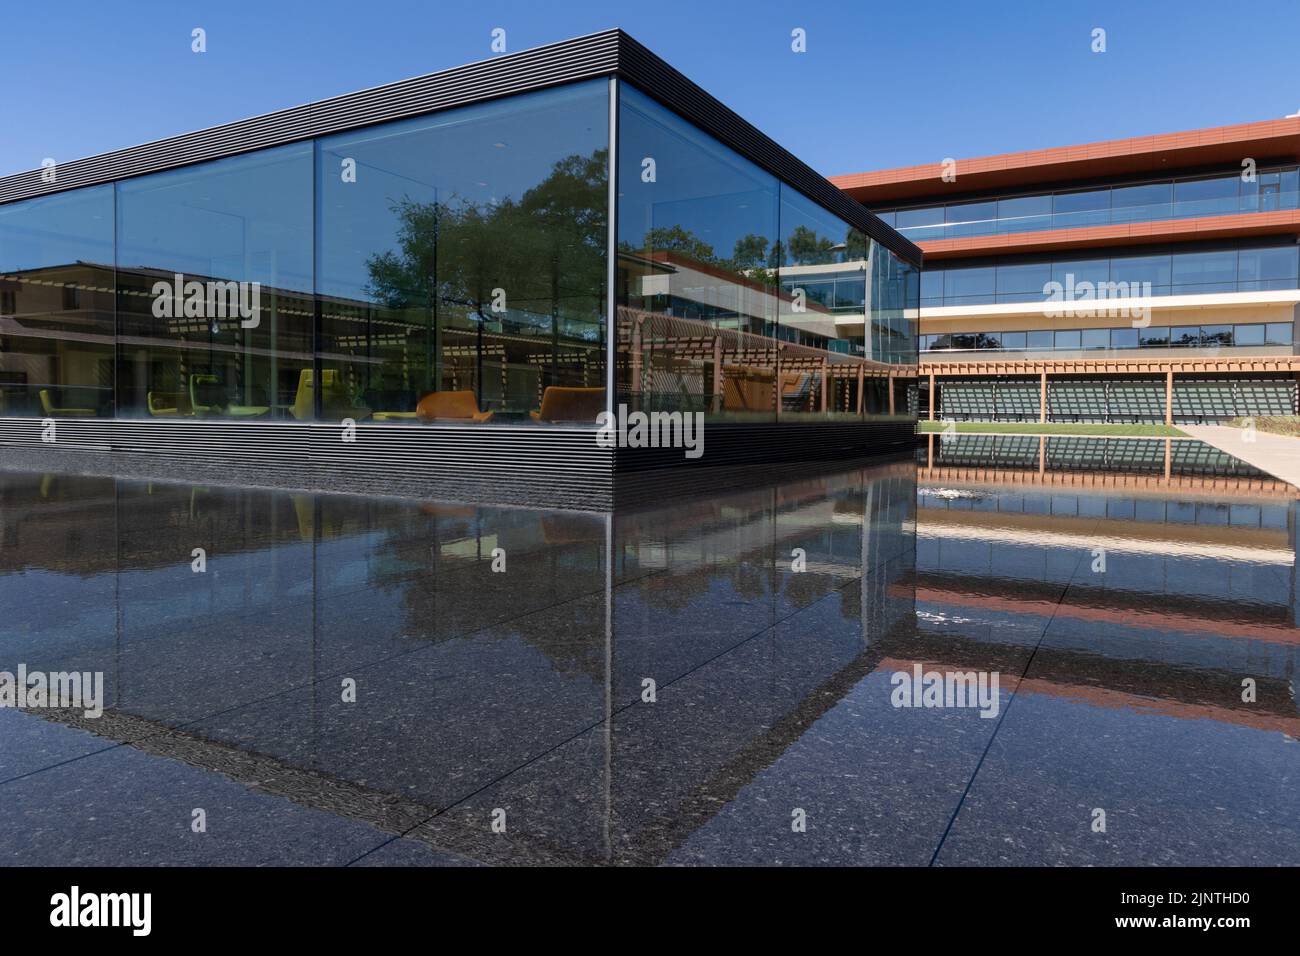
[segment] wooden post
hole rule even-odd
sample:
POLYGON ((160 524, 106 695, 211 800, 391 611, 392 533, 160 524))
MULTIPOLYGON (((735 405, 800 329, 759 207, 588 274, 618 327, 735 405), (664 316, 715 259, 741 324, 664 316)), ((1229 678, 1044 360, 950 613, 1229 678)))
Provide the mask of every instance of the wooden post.
POLYGON ((722 357, 722 339, 720 334, 713 338, 713 385, 712 408, 715 413, 721 411, 723 402, 724 392, 722 357))
POLYGON ((828 364, 826 359, 822 359, 821 364, 820 412, 826 413, 828 409, 828 397, 827 393, 828 385, 828 364))
POLYGON ((891 371, 887 376, 888 396, 888 411, 890 416, 895 415, 895 400, 894 377, 891 371))
POLYGON ((635 410, 644 406, 641 400, 642 388, 641 376, 643 363, 642 348, 642 323, 645 316, 638 315, 632 320, 630 339, 630 368, 629 399, 633 404, 635 410))
POLYGON ((781 377, 780 344, 774 345, 773 354, 774 388, 775 396, 775 417, 778 422, 781 420, 783 401, 783 385, 781 377))
POLYGON ((928 416, 930 421, 935 421, 935 375, 933 371, 929 375, 929 393, 928 416))
POLYGON ((1165 423, 1168 427, 1172 425, 1172 403, 1173 381, 1173 372, 1171 368, 1166 374, 1166 393, 1165 416, 1165 423))
POLYGON ((1045 456, 1047 436, 1039 435, 1039 475, 1045 474, 1045 456))
POLYGON ((1164 456, 1164 477, 1167 484, 1171 480, 1171 445, 1172 439, 1166 437, 1165 441, 1164 456))
POLYGON ((1041 425, 1047 422, 1047 373, 1045 369, 1040 374, 1040 414, 1039 421, 1041 425))
POLYGON ((862 417, 864 409, 864 364, 859 364, 857 368, 857 391, 856 414, 862 417))

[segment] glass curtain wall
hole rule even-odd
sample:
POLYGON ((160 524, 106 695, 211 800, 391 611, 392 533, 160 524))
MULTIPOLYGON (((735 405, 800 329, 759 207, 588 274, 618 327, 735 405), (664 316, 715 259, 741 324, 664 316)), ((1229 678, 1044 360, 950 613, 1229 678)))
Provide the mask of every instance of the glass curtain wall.
MULTIPOLYGON (((0 206, 0 415, 418 423, 592 425, 607 406, 610 80, 602 78, 0 206)), ((619 213, 616 239, 617 400, 648 410, 701 411, 720 421, 856 418, 890 413, 904 363, 915 363, 917 269, 624 82, 620 86, 619 213)))
POLYGON ((916 309, 919 298, 919 272, 879 244, 624 82, 620 84, 618 169, 619 179, 617 298, 618 312, 617 401, 637 410, 702 411, 714 420, 749 421, 857 419, 906 411, 907 384, 896 364, 916 362, 916 309))
POLYGON ((600 79, 50 196, 0 206, 0 415, 43 416, 459 422, 594 423, 605 406, 608 221, 608 80, 600 79))

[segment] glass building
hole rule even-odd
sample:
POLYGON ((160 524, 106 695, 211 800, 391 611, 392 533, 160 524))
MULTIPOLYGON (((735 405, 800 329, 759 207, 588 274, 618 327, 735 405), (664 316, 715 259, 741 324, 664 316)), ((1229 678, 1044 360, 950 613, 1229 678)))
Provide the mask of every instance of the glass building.
POLYGON ((399 443, 414 429, 453 428, 515 438, 596 428, 602 410, 695 411, 720 424, 847 422, 911 428, 915 409, 920 254, 915 246, 621 32, 612 31, 157 143, 0 180, 0 423, 0 442, 34 442, 14 423, 70 420, 88 437, 97 423, 356 423, 360 444, 399 443))

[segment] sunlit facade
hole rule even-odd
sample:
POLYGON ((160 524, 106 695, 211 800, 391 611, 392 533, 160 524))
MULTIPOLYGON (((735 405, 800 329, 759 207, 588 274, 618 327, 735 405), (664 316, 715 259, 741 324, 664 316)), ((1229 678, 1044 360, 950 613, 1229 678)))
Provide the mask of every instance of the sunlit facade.
POLYGON ((954 161, 952 167, 913 167, 838 177, 834 181, 925 250, 921 289, 919 366, 923 415, 942 419, 1119 423, 1207 423, 1255 416, 1296 414, 1300 355, 1300 117, 954 161))

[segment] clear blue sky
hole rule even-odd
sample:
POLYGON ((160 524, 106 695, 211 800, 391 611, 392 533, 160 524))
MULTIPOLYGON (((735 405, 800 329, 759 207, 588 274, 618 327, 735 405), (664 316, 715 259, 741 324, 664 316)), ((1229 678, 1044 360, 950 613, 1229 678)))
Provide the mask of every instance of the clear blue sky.
POLYGON ((1224 4, 1207 0, 887 0, 772 2, 765 0, 653 0, 635 3, 472 0, 319 0, 315 2, 139 0, 123 3, 77 0, 52 5, 9 0, 4 15, 5 96, 0 130, 0 174, 34 168, 47 156, 64 161, 486 58, 492 28, 503 27, 511 52, 613 26, 622 27, 825 175, 1277 117, 1300 110, 1300 0, 1256 0, 1224 4), (198 25, 207 31, 208 53, 190 52, 190 30, 198 25), (790 31, 797 26, 807 30, 808 53, 790 52, 790 31), (1107 52, 1090 52, 1092 28, 1106 29, 1107 52))

